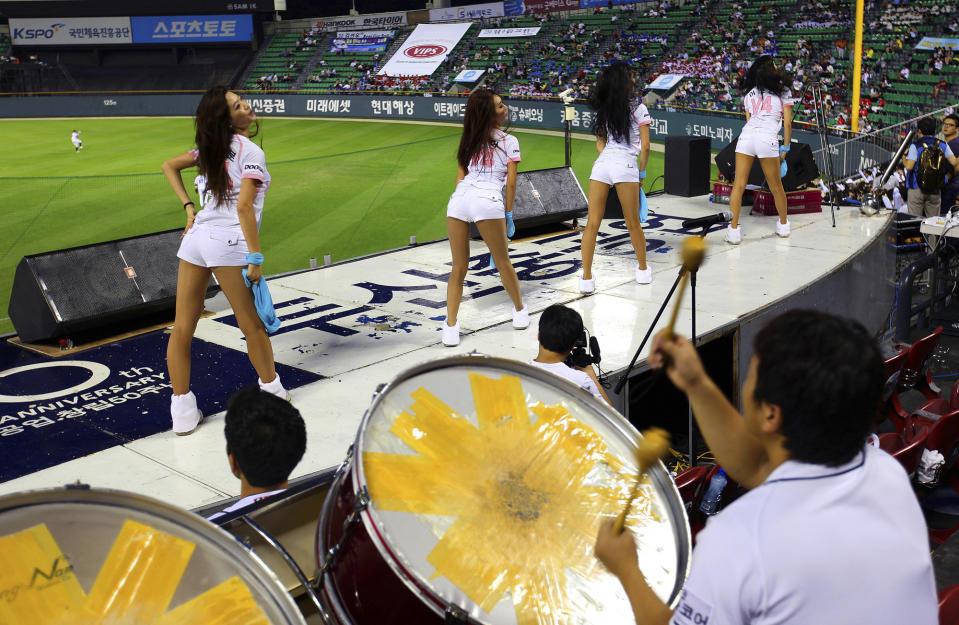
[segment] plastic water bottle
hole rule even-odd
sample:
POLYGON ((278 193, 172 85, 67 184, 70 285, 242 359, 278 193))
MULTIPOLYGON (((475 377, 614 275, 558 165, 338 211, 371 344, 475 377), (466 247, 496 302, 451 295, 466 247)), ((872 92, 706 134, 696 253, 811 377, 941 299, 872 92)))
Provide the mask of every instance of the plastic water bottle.
POLYGON ((707 515, 712 515, 716 513, 721 497, 723 491, 727 484, 727 478, 724 470, 721 467, 718 472, 711 478, 709 485, 700 503, 700 511, 707 515))

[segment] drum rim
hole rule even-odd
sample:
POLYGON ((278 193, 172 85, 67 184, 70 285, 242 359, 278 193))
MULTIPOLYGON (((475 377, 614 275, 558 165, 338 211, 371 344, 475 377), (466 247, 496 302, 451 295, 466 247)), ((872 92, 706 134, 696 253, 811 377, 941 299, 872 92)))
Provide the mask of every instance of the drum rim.
MULTIPOLYGON (((295 625, 306 625, 306 620, 278 577, 254 551, 246 548, 230 533, 200 516, 171 504, 145 495, 116 489, 94 488, 83 485, 21 491, 0 497, 0 517, 7 512, 52 504, 76 504, 133 510, 162 518, 166 522, 182 527, 207 539, 224 552, 234 554, 243 554, 236 559, 247 563, 243 572, 248 573, 262 585, 267 596, 277 607, 288 623, 295 625)), ((241 577, 245 584, 249 581, 241 577)))
MULTIPOLYGON (((624 439, 635 441, 638 432, 628 420, 607 404, 572 382, 543 369, 520 361, 474 353, 465 355, 440 358, 407 368, 378 390, 361 420, 352 448, 351 468, 352 474, 350 481, 355 496, 367 483, 362 461, 363 443, 368 424, 379 405, 394 387, 413 377, 433 370, 472 366, 492 367, 520 372, 549 386, 559 386, 593 407, 603 416, 609 417, 609 425, 624 439)), ((677 564, 676 579, 667 602, 673 609, 678 605, 683 587, 688 578, 691 566, 692 539, 688 516, 677 487, 662 462, 658 461, 648 472, 649 477, 664 496, 664 503, 678 522, 674 534, 677 550, 677 564)), ((392 552, 379 528, 382 522, 378 515, 373 515, 372 503, 360 515, 364 528, 381 557, 405 585, 442 617, 443 613, 439 606, 450 606, 449 601, 433 592, 431 583, 415 570, 409 570, 392 552)))

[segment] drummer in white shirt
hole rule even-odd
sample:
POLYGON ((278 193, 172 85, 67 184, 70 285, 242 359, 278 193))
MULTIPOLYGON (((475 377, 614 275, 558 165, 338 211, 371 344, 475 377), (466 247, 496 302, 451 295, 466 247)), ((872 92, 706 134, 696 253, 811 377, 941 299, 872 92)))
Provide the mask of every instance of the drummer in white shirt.
POLYGON ((531 361, 531 364, 552 372, 571 381, 606 402, 612 404, 599 382, 592 365, 579 368, 574 368, 565 364, 579 338, 584 336, 584 324, 578 312, 565 306, 556 304, 545 309, 539 320, 539 351, 537 357, 531 361))

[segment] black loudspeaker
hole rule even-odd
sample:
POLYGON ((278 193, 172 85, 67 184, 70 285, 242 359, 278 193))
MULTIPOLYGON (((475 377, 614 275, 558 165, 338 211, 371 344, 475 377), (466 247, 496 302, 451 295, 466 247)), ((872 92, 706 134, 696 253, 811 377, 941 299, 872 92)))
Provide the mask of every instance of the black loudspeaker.
POLYGON ((665 146, 665 168, 664 172, 665 190, 667 194, 689 197, 704 195, 710 193, 709 183, 710 173, 711 137, 667 136, 665 146))
MULTIPOLYGON (((8 310, 8 314, 22 342, 38 342, 100 329, 106 330, 119 323, 165 311, 174 312, 178 263, 177 252, 183 230, 177 229, 163 232, 23 257, 16 269, 8 310)), ((214 294, 217 288, 212 280, 207 295, 214 294)))
MULTIPOLYGON (((586 215, 588 207, 587 198, 571 167, 553 168, 521 172, 517 173, 517 186, 512 209, 514 223, 517 229, 564 221, 586 215)), ((470 223, 470 228, 472 237, 480 236, 474 224, 470 223)))
MULTIPOLYGON (((803 188, 810 182, 820 176, 810 145, 803 143, 793 142, 786 158, 787 168, 787 175, 782 178, 783 186, 786 191, 793 191, 803 188)), ((735 173, 735 148, 738 141, 738 136, 714 158, 719 170, 727 180, 733 181, 735 173)), ((761 186, 765 185, 765 177, 762 171, 759 159, 754 159, 747 182, 749 185, 761 186)))

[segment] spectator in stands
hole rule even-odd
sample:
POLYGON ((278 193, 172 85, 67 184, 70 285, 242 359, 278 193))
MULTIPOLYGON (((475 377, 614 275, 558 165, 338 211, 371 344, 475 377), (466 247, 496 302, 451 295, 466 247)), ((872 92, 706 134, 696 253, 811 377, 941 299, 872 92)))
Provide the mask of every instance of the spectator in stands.
POLYGON ((602 71, 590 96, 589 105, 595 112, 593 129, 596 136, 596 149, 600 153, 591 170, 588 191, 588 221, 582 237, 581 250, 583 272, 579 280, 579 292, 588 293, 595 291, 595 280, 592 274, 592 264, 597 236, 604 214, 610 187, 614 187, 621 205, 637 263, 634 274, 637 284, 650 284, 653 278, 652 271, 647 265, 645 237, 639 219, 640 194, 649 157, 651 116, 641 99, 635 78, 628 64, 617 60, 602 71))
POLYGON ((540 317, 538 334, 539 348, 537 356, 532 360, 532 364, 566 378, 597 397, 611 404, 610 400, 601 386, 591 364, 581 367, 570 366, 566 364, 578 340, 585 339, 585 330, 581 315, 576 311, 563 305, 555 304, 545 309, 540 317))
POLYGON ((953 175, 959 172, 959 161, 947 143, 936 138, 937 121, 931 117, 924 117, 917 122, 918 141, 909 146, 909 150, 904 160, 905 167, 907 174, 907 200, 908 212, 913 215, 927 217, 940 215, 941 205, 941 196, 939 188, 932 190, 922 190, 918 176, 924 172, 918 171, 917 164, 920 160, 924 150, 937 145, 942 151, 953 170, 953 175))
POLYGON ((215 275, 233 310, 239 328, 245 337, 249 358, 259 377, 260 388, 288 400, 289 396, 276 372, 271 342, 255 306, 252 292, 243 280, 257 283, 262 276, 263 259, 258 234, 265 194, 270 182, 263 150, 250 140, 251 129, 257 118, 249 104, 224 86, 218 85, 208 90, 200 100, 195 118, 197 148, 166 160, 161 169, 186 212, 186 226, 179 250, 175 322, 167 348, 167 362, 172 389, 171 408, 172 430, 179 435, 191 434, 203 418, 190 384, 192 338, 203 307, 211 275, 215 275), (206 178, 212 201, 199 215, 184 186, 181 171, 196 166, 206 178))
POLYGON ((790 225, 787 219, 786 197, 780 174, 780 164, 785 158, 791 142, 793 101, 791 92, 785 85, 785 76, 776 66, 771 56, 763 55, 752 64, 741 83, 746 122, 736 146, 735 165, 735 178, 730 195, 730 209, 734 215, 726 231, 725 240, 732 244, 740 244, 742 237, 739 221, 743 195, 754 159, 758 158, 774 200, 779 218, 776 228, 776 234, 782 237, 789 237, 790 225), (778 137, 779 129, 784 127, 784 140, 781 148, 778 137))
POLYGON ((207 518, 213 520, 241 510, 259 501, 280 493, 288 488, 289 476, 304 455, 306 444, 306 433, 305 424, 298 410, 289 403, 254 386, 237 391, 228 401, 224 429, 228 461, 231 471, 241 482, 240 501, 207 518))
MULTIPOLYGON (((954 155, 959 153, 959 116, 953 114, 949 114, 943 119, 942 126, 942 133, 943 139, 947 144, 954 155)), ((942 198, 941 211, 949 211, 956 203, 959 196, 959 173, 954 173, 947 183, 941 191, 941 200, 942 198)))
POLYGON ((508 236, 512 236, 512 211, 515 194, 517 166, 521 159, 519 143, 515 137, 503 131, 509 112, 501 97, 489 90, 482 88, 472 92, 467 101, 462 134, 457 153, 458 170, 456 180, 457 186, 449 201, 447 209, 447 228, 452 257, 452 267, 447 286, 447 315, 442 327, 442 341, 445 346, 459 345, 459 327, 458 312, 469 261, 469 223, 474 223, 489 251, 513 305, 513 328, 522 330, 529 326, 530 319, 527 307, 523 301, 518 279, 508 255, 508 236))
POLYGON ((621 581, 635 613, 636 622, 651 625, 710 623, 760 624, 867 623, 875 624, 938 623, 936 588, 924 519, 907 475, 895 458, 865 442, 878 408, 885 378, 878 347, 859 323, 816 311, 794 310, 775 318, 757 335, 748 374, 742 388, 742 415, 706 373, 694 347, 688 340, 661 332, 653 342, 649 364, 664 369, 676 387, 687 394, 704 439, 730 478, 749 490, 711 519, 697 537, 690 573, 674 613, 650 588, 642 575, 632 532, 613 533, 611 521, 600 529, 595 548, 596 557, 621 581))

